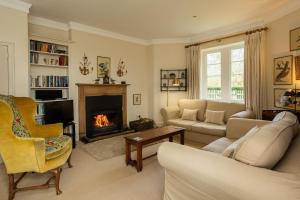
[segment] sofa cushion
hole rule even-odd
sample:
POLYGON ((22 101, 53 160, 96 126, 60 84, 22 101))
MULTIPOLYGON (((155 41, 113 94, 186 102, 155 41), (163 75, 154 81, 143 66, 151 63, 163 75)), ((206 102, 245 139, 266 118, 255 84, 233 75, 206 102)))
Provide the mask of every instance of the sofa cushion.
POLYGON ((178 101, 178 105, 180 110, 180 115, 182 115, 183 111, 183 109, 198 109, 197 119, 200 121, 204 121, 205 117, 204 115, 206 110, 206 100, 196 100, 186 99, 182 99, 178 101))
POLYGON ((198 109, 184 109, 182 115, 182 119, 185 120, 196 121, 197 119, 197 115, 198 109))
POLYGON ((244 104, 234 103, 223 102, 213 101, 207 101, 207 107, 206 109, 210 110, 221 111, 225 111, 225 115, 224 120, 227 124, 228 119, 234 114, 245 110, 245 106, 244 104))
POLYGON ((222 155, 226 157, 233 158, 234 155, 238 146, 239 146, 251 136, 259 130, 258 126, 256 126, 254 127, 248 131, 245 135, 240 138, 227 147, 222 153, 222 155))
POLYGON ((231 145, 234 141, 233 139, 229 139, 225 137, 223 137, 214 141, 202 148, 202 150, 218 153, 220 153, 221 154, 227 147, 231 145))
POLYGON ((234 156, 235 159, 244 163, 254 166, 267 168, 272 169, 276 164, 282 157, 285 153, 293 137, 293 124, 288 123, 284 121, 278 121, 263 126, 239 146, 237 148, 236 153, 234 156))
POLYGON ((290 145, 286 153, 282 159, 278 162, 274 169, 275 170, 281 172, 287 173, 291 173, 295 174, 300 175, 300 135, 297 135, 293 140, 290 145))
POLYGON ((189 131, 192 129, 192 125, 198 123, 197 121, 193 121, 180 119, 170 119, 172 120, 168 120, 167 124, 169 125, 173 125, 185 128, 188 132, 189 131))
POLYGON ((200 122, 198 123, 196 123, 191 126, 191 130, 195 132, 198 132, 204 134, 218 136, 222 137, 225 136, 226 132, 226 125, 218 125, 210 123, 200 122))
POLYGON ((46 160, 50 160, 60 156, 61 155, 68 151, 72 144, 71 140, 72 139, 68 136, 63 135, 58 137, 53 137, 45 138, 45 144, 46 160))
POLYGON ((222 111, 218 111, 206 110, 205 118, 205 122, 207 123, 211 123, 220 125, 224 125, 224 113, 226 112, 222 111))
POLYGON ((283 111, 283 112, 278 113, 272 121, 274 122, 281 121, 285 121, 289 123, 293 124, 293 129, 295 137, 298 133, 299 129, 299 124, 297 116, 292 113, 287 111, 283 111))

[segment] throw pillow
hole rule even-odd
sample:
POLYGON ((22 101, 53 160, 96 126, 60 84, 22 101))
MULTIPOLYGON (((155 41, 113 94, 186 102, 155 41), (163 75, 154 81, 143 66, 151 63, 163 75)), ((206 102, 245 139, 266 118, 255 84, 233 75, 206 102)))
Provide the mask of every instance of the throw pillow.
POLYGON ((236 152, 234 156, 234 159, 253 166, 261 167, 270 169, 274 167, 276 164, 282 157, 285 153, 293 137, 293 124, 290 124, 284 121, 275 122, 263 126, 251 136, 244 141, 241 145, 237 147, 236 152))
POLYGON ((224 125, 224 119, 225 111, 218 111, 206 110, 206 117, 205 122, 210 123, 221 125, 224 125))
POLYGON ((182 115, 182 119, 185 120, 196 121, 197 115, 198 110, 196 109, 193 110, 189 109, 184 109, 182 115))
POLYGON ((243 136, 237 140, 235 141, 226 148, 222 153, 222 155, 226 157, 233 158, 234 155, 238 146, 242 144, 245 140, 254 134, 259 130, 258 126, 256 126, 251 129, 243 136))

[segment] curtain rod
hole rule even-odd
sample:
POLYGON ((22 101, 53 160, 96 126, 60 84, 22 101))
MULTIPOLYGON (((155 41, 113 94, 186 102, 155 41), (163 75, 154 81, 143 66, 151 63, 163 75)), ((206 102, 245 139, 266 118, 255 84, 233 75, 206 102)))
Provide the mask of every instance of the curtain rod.
POLYGON ((220 42, 222 40, 234 37, 237 37, 238 36, 251 34, 257 32, 266 31, 269 29, 266 27, 262 28, 261 28, 249 31, 244 32, 231 35, 220 38, 210 40, 202 42, 200 42, 192 44, 186 45, 185 48, 188 48, 194 46, 199 46, 203 44, 215 41, 220 42))

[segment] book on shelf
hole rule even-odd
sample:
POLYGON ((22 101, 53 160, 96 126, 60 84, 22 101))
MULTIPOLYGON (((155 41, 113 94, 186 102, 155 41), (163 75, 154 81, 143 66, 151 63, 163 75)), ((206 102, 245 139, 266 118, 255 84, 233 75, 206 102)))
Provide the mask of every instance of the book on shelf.
POLYGON ((30 55, 30 63, 32 64, 43 65, 60 66, 67 66, 68 64, 68 56, 62 55, 45 55, 33 52, 31 52, 30 55))
POLYGON ((69 83, 68 76, 62 76, 44 75, 39 75, 35 77, 31 77, 31 87, 50 87, 48 88, 55 87, 68 87, 69 85, 69 83))
POLYGON ((68 53, 67 48, 67 46, 56 44, 51 43, 43 42, 32 40, 30 42, 30 50, 33 51, 37 51, 51 53, 67 54, 68 53))

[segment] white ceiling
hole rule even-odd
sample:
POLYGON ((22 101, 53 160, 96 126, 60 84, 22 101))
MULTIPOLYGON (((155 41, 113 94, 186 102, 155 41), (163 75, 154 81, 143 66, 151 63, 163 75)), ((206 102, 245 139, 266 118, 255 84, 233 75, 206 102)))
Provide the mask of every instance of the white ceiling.
POLYGON ((72 21, 128 36, 148 40, 166 38, 180 38, 193 37, 199 34, 226 27, 233 27, 238 25, 247 24, 250 28, 251 24, 262 20, 267 16, 279 12, 285 6, 292 3, 299 2, 299 0, 22 0, 32 4, 30 11, 30 15, 41 17, 65 23, 68 23, 72 21))

